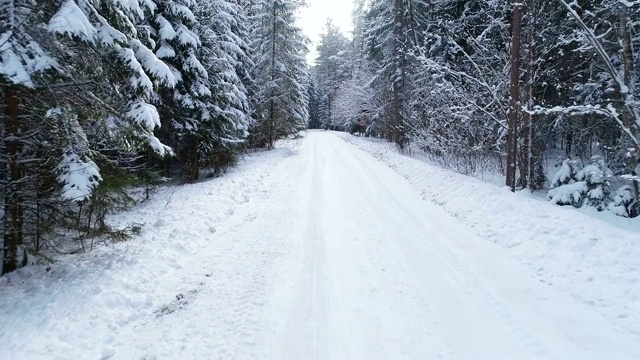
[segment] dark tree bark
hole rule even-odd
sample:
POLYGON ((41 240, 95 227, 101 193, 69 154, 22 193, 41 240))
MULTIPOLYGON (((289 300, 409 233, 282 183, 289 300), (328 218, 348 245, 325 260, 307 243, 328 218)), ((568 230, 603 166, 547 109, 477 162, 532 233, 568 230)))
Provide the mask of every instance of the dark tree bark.
POLYGON ((4 126, 5 124, 4 138, 7 154, 7 168, 8 178, 7 185, 5 189, 5 215, 4 224, 5 230, 4 237, 2 274, 9 273, 19 267, 18 260, 18 248, 22 244, 23 230, 23 214, 20 190, 20 182, 23 176, 23 172, 19 160, 21 150, 20 137, 20 125, 19 112, 20 100, 13 88, 9 87, 5 89, 6 105, 4 126))
MULTIPOLYGON (((538 189, 542 184, 537 180, 544 176, 540 174, 541 164, 544 150, 544 146, 540 144, 538 131, 539 125, 533 121, 537 118, 529 112, 525 112, 522 117, 522 128, 520 133, 523 138, 521 149, 519 169, 520 167, 520 183, 523 188, 527 187, 532 191, 538 189)), ((531 111, 536 103, 536 96, 533 89, 538 80, 538 65, 535 63, 538 58, 539 35, 540 31, 539 26, 539 19, 540 13, 538 0, 529 0, 527 3, 527 14, 524 18, 529 20, 523 25, 527 40, 527 61, 525 67, 526 80, 524 87, 524 93, 520 98, 525 107, 531 111)))
POLYGON ((404 146, 404 131, 402 110, 404 105, 404 80, 406 67, 405 54, 406 50, 404 44, 405 29, 404 18, 404 5, 403 0, 395 0, 394 5, 394 32, 396 65, 396 72, 392 75, 393 91, 393 96, 391 120, 392 141, 398 145, 402 150, 404 146))
MULTIPOLYGON (((268 149, 270 150, 274 148, 275 136, 275 113, 274 94, 270 92, 269 122, 267 132, 268 130, 268 149)), ((275 4, 273 7, 273 24, 271 58, 271 81, 274 82, 275 80, 275 73, 274 75, 275 67, 276 46, 277 30, 277 10, 275 4)), ((273 92, 273 88, 269 91, 273 92)))
POLYGON ((510 105, 508 117, 507 161, 506 178, 506 185, 510 187, 512 191, 515 191, 516 181, 517 157, 517 148, 518 144, 517 133, 517 127, 518 109, 520 105, 519 96, 520 51, 521 37, 522 7, 522 3, 515 3, 513 10, 511 47, 510 66, 510 105))
MULTIPOLYGON (((628 92, 632 90, 632 77, 634 73, 634 57, 631 36, 629 26, 629 8, 624 4, 620 3, 620 33, 619 35, 622 47, 622 57, 624 65, 624 75, 623 80, 628 92)), ((636 144, 634 153, 632 153, 628 161, 629 171, 631 175, 637 175, 636 170, 638 166, 638 159, 640 156, 640 149, 636 144)), ((631 114, 632 108, 628 106, 628 110, 625 114, 625 121, 627 126, 632 129, 636 118, 632 112, 631 114)), ((637 202, 640 198, 640 187, 637 181, 633 180, 633 184, 634 194, 637 202)), ((623 99, 628 98, 630 94, 622 94, 623 99)))
POLYGON ((183 140, 184 143, 182 149, 180 149, 180 159, 182 170, 182 181, 186 183, 195 183, 199 178, 200 165, 198 153, 199 143, 196 135, 188 135, 183 140))

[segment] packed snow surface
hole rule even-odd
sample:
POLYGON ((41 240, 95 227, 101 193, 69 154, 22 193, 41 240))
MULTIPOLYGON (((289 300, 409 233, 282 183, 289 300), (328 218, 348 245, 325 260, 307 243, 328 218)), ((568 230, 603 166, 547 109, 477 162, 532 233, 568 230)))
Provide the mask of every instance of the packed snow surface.
POLYGON ((640 353, 640 335, 638 265, 640 259, 638 235, 576 211, 571 211, 509 192, 399 154, 382 143, 345 137, 357 147, 328 132, 310 132, 305 139, 285 142, 274 152, 254 154, 224 178, 161 192, 152 200, 111 220, 115 223, 142 222, 148 224, 139 239, 81 255, 65 256, 48 271, 34 265, 0 279, 0 359, 551 359, 635 359, 640 353))

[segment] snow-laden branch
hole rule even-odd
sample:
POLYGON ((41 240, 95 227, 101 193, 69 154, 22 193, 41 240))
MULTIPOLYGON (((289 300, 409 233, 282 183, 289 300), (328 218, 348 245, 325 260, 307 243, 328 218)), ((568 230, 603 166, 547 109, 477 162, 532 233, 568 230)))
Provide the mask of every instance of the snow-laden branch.
MULTIPOLYGON (((446 66, 441 65, 434 61, 423 56, 420 60, 425 68, 426 69, 438 70, 447 74, 467 79, 485 89, 491 94, 492 99, 492 103, 496 104, 506 115, 506 111, 496 93, 495 88, 490 85, 483 79, 479 79, 465 72, 452 69, 446 66)), ((488 116, 497 124, 502 128, 506 130, 506 125, 504 124, 504 120, 499 119, 492 113, 487 110, 486 107, 479 106, 472 102, 476 107, 479 110, 488 116)))
POLYGON ((640 142, 629 127, 626 126, 618 111, 609 103, 606 108, 599 105, 588 105, 562 106, 558 106, 551 108, 545 108, 540 106, 536 106, 532 109, 528 109, 527 107, 522 107, 522 110, 527 113, 533 115, 538 115, 561 114, 578 115, 597 114, 606 116, 612 118, 637 146, 640 146, 640 142))
MULTIPOLYGON (((637 108, 637 102, 634 98, 633 90, 626 84, 623 77, 616 68, 611 58, 607 53, 600 38, 583 20, 573 7, 577 3, 568 3, 564 0, 559 0, 567 9, 571 17, 576 21, 583 32, 584 36, 596 52, 604 65, 605 69, 623 97, 623 105, 633 120, 636 130, 640 130, 640 113, 637 108)), ((640 143, 631 130, 620 117, 617 111, 609 104, 607 110, 604 114, 614 118, 620 125, 625 133, 632 139, 636 146, 640 148, 640 143)), ((624 6, 630 7, 639 4, 639 1, 618 0, 624 6)), ((599 111, 604 111, 601 107, 599 111)))
POLYGON ((571 17, 573 17, 582 29, 587 40, 589 42, 603 62, 606 70, 609 74, 613 81, 615 81, 621 92, 625 94, 629 90, 623 81, 603 46, 600 39, 590 27, 584 22, 580 16, 571 5, 576 2, 569 4, 564 0, 559 0, 567 9, 571 17))

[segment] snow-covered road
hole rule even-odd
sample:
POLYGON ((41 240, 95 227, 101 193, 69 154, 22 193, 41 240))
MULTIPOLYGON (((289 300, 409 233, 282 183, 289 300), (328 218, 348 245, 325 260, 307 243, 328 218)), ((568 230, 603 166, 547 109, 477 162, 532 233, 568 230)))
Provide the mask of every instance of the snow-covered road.
MULTIPOLYGON (((111 330, 112 334, 85 334, 100 337, 99 345, 84 358, 145 359, 549 359, 631 359, 640 354, 640 345, 634 336, 614 330, 614 326, 592 308, 536 280, 529 269, 509 257, 504 248, 482 238, 460 220, 444 212, 439 206, 422 200, 422 195, 394 170, 329 132, 310 132, 295 150, 296 154, 285 158, 271 169, 249 199, 210 232, 193 235, 209 239, 200 243, 198 251, 187 254, 186 264, 158 279, 157 289, 164 289, 164 304, 111 330)), ((26 348, 22 354, 14 341, 10 358, 30 358, 26 348)), ((50 353, 65 359, 64 347, 50 353)), ((204 203, 194 211, 207 212, 211 209, 204 203)), ((0 359, 4 339, 0 331, 0 359)), ((167 222, 163 228, 181 225, 167 222)))

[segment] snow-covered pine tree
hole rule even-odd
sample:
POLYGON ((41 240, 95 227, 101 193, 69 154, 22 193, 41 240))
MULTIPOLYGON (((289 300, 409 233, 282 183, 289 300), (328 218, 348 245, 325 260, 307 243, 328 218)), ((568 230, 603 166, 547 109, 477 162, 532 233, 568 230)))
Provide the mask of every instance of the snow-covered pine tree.
POLYGON ((201 44, 199 35, 194 32, 198 22, 192 10, 197 3, 192 0, 177 0, 173 1, 155 1, 155 12, 149 23, 156 57, 168 64, 176 80, 173 87, 161 87, 155 100, 159 111, 162 125, 161 135, 176 151, 181 167, 182 181, 193 182, 198 179, 201 162, 202 149, 212 148, 216 139, 211 133, 213 129, 210 123, 212 119, 207 102, 212 95, 209 85, 208 74, 197 55, 201 44))
MULTIPOLYGON (((0 87, 2 94, 0 101, 2 108, 2 145, 0 173, 3 209, 2 214, 2 268, 0 274, 12 271, 23 264, 24 249, 22 248, 24 239, 23 225, 24 219, 24 186, 25 178, 23 149, 28 136, 25 136, 26 128, 23 123, 24 99, 38 87, 40 78, 48 77, 52 80, 64 78, 63 72, 54 55, 44 47, 51 38, 47 34, 36 27, 46 25, 44 17, 36 16, 34 9, 25 1, 14 1, 2 0, 0 4, 0 87)), ((51 46, 58 46, 54 41, 51 46)))
POLYGON ((408 0, 373 0, 370 4, 367 29, 365 35, 370 60, 375 63, 378 83, 374 87, 383 93, 380 98, 384 100, 383 106, 385 117, 389 119, 385 126, 387 138, 398 145, 402 149, 406 142, 406 132, 407 108, 410 90, 411 53, 419 43, 425 23, 425 16, 428 12, 427 3, 408 0))
POLYGON ((607 207, 607 203, 611 198, 611 180, 613 174, 601 156, 596 155, 591 157, 591 163, 587 164, 582 171, 583 176, 588 188, 586 201, 585 205, 592 207, 599 211, 604 211, 607 207))
POLYGON ((349 79, 341 83, 338 89, 337 89, 333 107, 335 112, 342 121, 344 126, 348 129, 352 129, 360 126, 360 121, 364 121, 367 128, 370 125, 372 109, 374 105, 373 91, 369 85, 373 76, 362 69, 360 69, 349 79))
POLYGON ((633 187, 628 185, 624 185, 618 189, 611 203, 606 208, 613 213, 618 216, 630 218, 634 218, 640 215, 640 204, 636 200, 634 194, 635 191, 633 187))
POLYGON ((559 205, 572 205, 576 207, 581 207, 588 190, 580 165, 579 161, 570 159, 565 159, 551 182, 551 189, 548 193, 547 198, 553 203, 559 205))
POLYGON ((347 50, 338 52, 335 57, 339 60, 340 75, 338 88, 332 106, 334 114, 344 122, 342 126, 352 131, 356 130, 363 131, 368 135, 376 136, 381 132, 377 125, 382 124, 380 114, 376 108, 385 102, 382 98, 383 92, 373 90, 375 86, 380 85, 383 80, 377 79, 378 68, 376 63, 367 61, 368 49, 365 48, 369 24, 367 20, 367 8, 364 0, 356 0, 352 14, 353 22, 353 40, 349 42, 347 50), (365 129, 360 128, 360 124, 363 120, 365 124, 365 129))
POLYGON ((570 159, 565 159, 562 164, 560 168, 556 173, 553 178, 551 182, 551 187, 554 188, 564 185, 572 183, 578 181, 580 170, 580 162, 576 160, 570 159))
POLYGON ((613 174, 600 156, 593 156, 590 163, 580 170, 578 161, 568 159, 564 161, 561 167, 554 177, 551 184, 552 188, 547 195, 550 201, 559 205, 572 205, 576 207, 580 207, 585 206, 592 207, 599 211, 605 210, 607 206, 607 202, 610 198, 610 180, 613 174))
MULTIPOLYGON (((20 246, 29 245, 33 251, 38 249, 44 221, 53 221, 54 226, 64 226, 62 222, 48 218, 50 214, 66 214, 60 208, 66 203, 87 201, 98 186, 101 177, 94 159, 96 155, 86 129, 105 128, 113 141, 110 152, 125 148, 134 151, 142 146, 151 147, 160 155, 168 151, 152 133, 159 124, 159 117, 154 107, 147 103, 153 89, 152 79, 173 83, 173 76, 136 37, 141 33, 135 25, 152 10, 148 2, 129 1, 125 3, 120 1, 63 0, 46 2, 36 8, 30 1, 4 1, 0 3, 0 80, 6 103, 3 136, 7 151, 2 153, 6 166, 0 171, 7 182, 3 187, 7 214, 3 228, 10 230, 4 234, 4 271, 10 271, 19 265, 20 246), (57 178, 51 178, 50 173, 57 173, 57 178), (25 237, 29 237, 31 243, 25 243, 25 237), (80 168, 91 171, 74 171, 80 168)), ((84 214, 78 213, 74 217, 82 221, 84 214)))
POLYGON ((62 198, 71 203, 60 203, 64 210, 57 212, 51 209, 43 215, 44 219, 66 229, 67 236, 80 239, 80 249, 85 251, 84 237, 94 238, 98 235, 113 239, 126 238, 128 232, 108 227, 104 216, 116 209, 123 209, 134 203, 125 190, 135 181, 134 172, 140 172, 138 161, 142 149, 161 157, 172 151, 159 140, 153 132, 160 126, 159 114, 151 102, 156 85, 173 86, 175 79, 169 67, 157 58, 150 49, 151 42, 147 28, 141 26, 155 9, 153 3, 145 0, 124 2, 113 0, 103 1, 69 0, 61 2, 60 9, 49 19, 48 28, 68 49, 73 49, 80 40, 86 47, 80 60, 74 50, 63 53, 64 61, 73 67, 76 77, 91 80, 92 87, 80 93, 85 99, 81 104, 58 103, 48 113, 54 127, 49 142, 62 150, 62 163, 55 168, 63 187, 62 198), (75 214, 76 220, 60 217, 64 213, 75 214))
POLYGON ((309 85, 307 90, 308 94, 309 102, 309 118, 308 129, 318 129, 322 127, 321 118, 322 117, 321 110, 321 104, 322 100, 320 92, 318 88, 317 81, 314 76, 310 74, 309 85))
POLYGON ((335 126, 340 123, 333 115, 334 102, 338 88, 343 81, 350 77, 350 66, 346 65, 350 62, 350 42, 345 35, 343 35, 339 28, 333 24, 331 20, 328 20, 323 34, 321 34, 320 42, 317 47, 317 55, 313 69, 318 83, 318 90, 324 97, 326 101, 326 107, 328 111, 323 122, 324 127, 335 126))
POLYGON ((306 127, 308 120, 308 106, 306 94, 305 83, 308 76, 305 56, 307 51, 307 39, 295 24, 296 12, 305 2, 300 0, 256 0, 254 7, 255 14, 252 20, 252 29, 251 36, 255 67, 253 73, 256 92, 256 109, 255 116, 258 124, 252 129, 252 146, 272 148, 276 139, 297 133, 306 127))
POLYGON ((601 156, 593 156, 590 163, 583 168, 580 177, 583 178, 587 186, 587 193, 584 205, 595 208, 599 211, 603 211, 607 208, 607 203, 610 198, 610 181, 613 176, 613 174, 604 161, 601 156))
POLYGON ((318 79, 319 77, 315 70, 315 67, 310 69, 309 76, 309 86, 308 90, 309 94, 309 111, 310 119, 309 128, 328 129, 330 128, 329 113, 327 94, 323 91, 318 84, 318 79))
MULTIPOLYGON (((172 153, 171 149, 160 141, 154 133, 161 123, 157 109, 152 104, 157 86, 172 87, 176 80, 170 68, 152 53, 153 45, 148 27, 144 25, 155 9, 152 1, 140 0, 124 2, 117 0, 100 1, 76 0, 77 4, 96 31, 95 41, 86 41, 89 52, 85 51, 80 62, 77 57, 70 57, 66 60, 75 64, 84 78, 91 79, 95 85, 91 92, 84 93, 89 99, 81 106, 61 106, 64 115, 59 124, 73 124, 75 118, 85 132, 85 136, 88 142, 90 158, 100 170, 101 182, 85 197, 79 197, 70 204, 63 204, 65 213, 77 213, 76 220, 62 218, 52 211, 45 215, 48 220, 64 226, 68 237, 73 237, 80 240, 80 251, 91 247, 96 236, 112 240, 126 239, 131 233, 131 228, 122 230, 108 226, 105 218, 108 213, 125 209, 136 202, 128 194, 129 187, 144 180, 140 175, 144 173, 144 179, 158 178, 152 169, 144 167, 149 165, 148 156, 161 157, 172 153), (84 238, 90 238, 91 242, 85 247, 84 238)), ((62 11, 52 18, 49 26, 72 47, 77 38, 73 33, 74 26, 68 27, 74 20, 75 16, 65 18, 62 11)), ((73 128, 58 130, 57 134, 73 134, 73 128)), ((68 136, 58 136, 57 139, 73 138, 68 136)), ((80 146, 73 146, 77 149, 84 149, 80 146)), ((63 144, 55 141, 51 143, 63 144)))
POLYGON ((197 54, 208 73, 208 85, 213 95, 205 102, 209 115, 206 129, 209 142, 200 148, 202 165, 213 168, 216 174, 234 161, 238 146, 248 135, 249 128, 253 123, 248 91, 251 81, 249 72, 252 66, 247 41, 248 36, 247 21, 242 8, 233 0, 212 0, 198 3, 195 7, 195 14, 199 20, 196 30, 202 43, 197 54))
POLYGON ((104 116, 101 121, 108 122, 108 127, 117 132, 116 137, 127 138, 126 145, 135 147, 144 146, 162 156, 171 151, 155 137, 154 132, 160 125, 159 115, 155 107, 150 104, 156 85, 171 87, 177 82, 170 68, 156 57, 150 48, 154 43, 149 37, 148 28, 142 25, 157 7, 151 1, 139 0, 124 2, 116 0, 99 1, 89 0, 66 0, 61 2, 60 8, 51 18, 48 24, 48 30, 60 38, 65 38, 71 47, 74 41, 81 41, 97 54, 93 62, 79 61, 77 53, 63 53, 65 62, 80 70, 79 75, 85 78, 95 79, 102 81, 101 92, 109 92, 107 101, 94 96, 94 101, 112 111, 108 116, 104 116), (124 113, 114 108, 125 109, 124 113))

